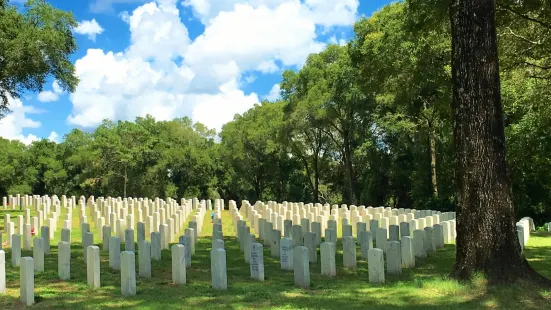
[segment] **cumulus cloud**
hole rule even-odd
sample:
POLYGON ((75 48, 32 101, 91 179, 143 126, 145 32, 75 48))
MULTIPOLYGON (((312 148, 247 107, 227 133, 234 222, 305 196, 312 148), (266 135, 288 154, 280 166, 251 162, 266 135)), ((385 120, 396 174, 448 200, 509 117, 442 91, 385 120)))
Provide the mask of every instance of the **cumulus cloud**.
POLYGON ((281 91, 280 86, 279 84, 274 84, 269 93, 266 97, 265 95, 265 99, 271 101, 275 101, 279 99, 281 95, 281 91))
POLYGON ((60 95, 64 92, 63 91, 61 87, 55 79, 52 85, 52 90, 44 91, 39 93, 37 97, 37 99, 41 102, 53 102, 58 100, 60 95))
POLYGON ((56 93, 52 91, 43 91, 38 94, 37 99, 41 102, 51 102, 56 101, 59 99, 59 95, 56 93))
POLYGON ((210 24, 214 18, 218 16, 221 12, 230 12, 234 10, 235 6, 241 4, 256 8, 264 6, 271 10, 278 7, 283 3, 292 3, 300 5, 308 16, 308 19, 319 25, 328 27, 335 26, 348 26, 354 23, 357 17, 357 10, 359 6, 359 0, 258 0, 183 0, 182 4, 192 8, 195 15, 205 25, 210 24))
POLYGON ((86 35, 90 40, 95 41, 97 35, 98 35, 104 32, 104 30, 95 19, 92 19, 92 20, 79 22, 77 27, 74 29, 75 33, 83 35, 86 35))
POLYGON ((148 113, 161 120, 186 116, 218 130, 237 113, 242 113, 259 101, 257 93, 246 93, 240 89, 242 80, 252 82, 250 77, 275 72, 284 68, 303 66, 308 54, 321 51, 326 43, 319 41, 316 31, 317 26, 335 26, 354 23, 358 4, 358 0, 336 0, 328 2, 319 0, 231 0, 224 1, 204 0, 151 0, 130 12, 122 12, 121 17, 128 25, 131 39, 129 47, 122 51, 107 51, 99 49, 89 49, 84 57, 76 61, 76 72, 81 81, 71 99, 73 110, 67 119, 70 124, 85 128, 94 128, 107 118, 115 120, 122 119, 130 120, 148 113), (179 4, 190 7, 196 17, 205 24, 205 31, 194 40, 190 40, 188 29, 181 19, 179 4), (319 17, 326 13, 331 16, 319 17))
POLYGON ((38 110, 31 106, 25 106, 20 99, 15 99, 8 96, 8 103, 12 112, 0 120, 0 136, 10 140, 19 140, 27 145, 40 139, 35 135, 31 134, 25 135, 23 133, 23 128, 39 128, 42 124, 31 119, 25 114, 39 113, 38 110))
POLYGON ((52 131, 48 137, 47 139, 53 142, 58 143, 60 142, 59 138, 60 138, 58 134, 54 131, 52 131))

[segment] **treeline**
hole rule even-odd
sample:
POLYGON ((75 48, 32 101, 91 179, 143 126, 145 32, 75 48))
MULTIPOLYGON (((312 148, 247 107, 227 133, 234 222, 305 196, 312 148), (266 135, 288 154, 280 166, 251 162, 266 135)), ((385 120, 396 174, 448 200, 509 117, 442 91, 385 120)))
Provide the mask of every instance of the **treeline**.
MULTIPOLYGON (((300 71, 284 71, 280 85, 282 98, 275 102, 262 102, 224 126, 217 139, 215 132, 186 118, 160 122, 150 117, 137 118, 135 122, 105 122, 91 134, 74 129, 58 144, 43 140, 26 147, 18 141, 0 140, 0 195, 15 193, 182 197, 278 200, 357 204, 453 210, 457 200, 454 172, 453 124, 451 114, 451 44, 449 18, 437 18, 438 10, 413 0, 386 6, 369 18, 358 21, 354 28, 355 36, 346 46, 330 45, 321 53, 310 55, 300 71)), ((500 1, 498 15, 502 90, 508 148, 508 159, 517 214, 541 221, 551 218, 551 31, 551 8, 538 3, 500 1)))

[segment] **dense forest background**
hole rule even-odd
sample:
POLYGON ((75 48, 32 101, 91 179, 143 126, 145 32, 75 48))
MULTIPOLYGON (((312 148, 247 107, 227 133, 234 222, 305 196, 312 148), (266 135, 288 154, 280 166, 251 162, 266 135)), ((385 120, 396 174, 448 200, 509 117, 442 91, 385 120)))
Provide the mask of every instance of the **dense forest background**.
MULTIPOLYGON (((449 18, 435 16, 438 10, 428 9, 431 1, 409 1, 386 6, 372 16, 356 22, 354 38, 344 46, 330 44, 322 53, 310 55, 300 71, 284 71, 280 85, 282 98, 274 102, 263 102, 226 124, 219 133, 187 118, 159 121, 149 116, 137 118, 134 122, 105 120, 93 133, 74 129, 58 144, 44 139, 27 146, 18 141, 0 140, 0 195, 21 193, 111 196, 187 197, 316 202, 432 209, 444 211, 454 210, 456 201, 454 166, 453 125, 451 111, 451 44, 449 18)), ((551 6, 549 1, 504 1, 498 1, 498 29, 503 97, 509 164, 517 216, 532 216, 539 223, 551 219, 551 24, 551 6)))

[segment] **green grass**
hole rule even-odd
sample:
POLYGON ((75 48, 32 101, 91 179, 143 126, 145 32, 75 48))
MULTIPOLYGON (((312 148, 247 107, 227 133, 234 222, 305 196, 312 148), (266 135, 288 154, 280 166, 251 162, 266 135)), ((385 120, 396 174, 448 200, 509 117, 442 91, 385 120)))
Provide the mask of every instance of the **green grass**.
MULTIPOLYGON (((387 283, 383 285, 373 285, 368 283, 367 263, 359 259, 357 271, 343 270, 342 265, 342 250, 337 257, 337 278, 328 278, 320 275, 320 263, 310 265, 312 288, 305 290, 294 287, 293 272, 280 270, 278 259, 271 258, 269 248, 265 246, 265 281, 261 283, 250 279, 249 265, 245 263, 236 239, 229 211, 223 211, 223 226, 227 254, 228 290, 221 293, 210 288, 210 261, 209 256, 212 228, 209 211, 205 216, 204 226, 192 262, 192 267, 187 270, 187 285, 176 286, 171 283, 171 264, 170 251, 162 251, 162 261, 152 261, 152 279, 137 278, 137 296, 122 297, 120 293, 120 272, 109 270, 107 252, 101 252, 101 289, 93 290, 88 288, 78 225, 77 212, 73 215, 71 274, 71 281, 61 281, 57 279, 57 244, 59 236, 52 243, 52 253, 45 258, 45 272, 35 275, 35 289, 36 303, 33 308, 47 309, 116 308, 169 309, 191 308, 248 309, 260 308, 293 309, 307 308, 316 309, 467 309, 548 309, 551 302, 551 292, 538 287, 517 285, 488 288, 484 279, 479 277, 470 284, 460 284, 447 278, 455 259, 454 245, 449 245, 423 260, 416 260, 417 268, 404 269, 401 276, 387 276, 387 283)), ((529 240, 526 255, 533 267, 547 277, 551 277, 551 234, 539 231, 529 240)), ((6 249, 6 266, 8 290, 6 295, 0 295, 0 309, 18 309, 23 307, 19 302, 19 268, 11 267, 11 253, 6 249)), ((32 256, 32 251, 23 251, 23 256, 32 256)), ((101 247, 101 239, 95 242, 101 247)), ((139 261, 136 256, 136 269, 139 261)))

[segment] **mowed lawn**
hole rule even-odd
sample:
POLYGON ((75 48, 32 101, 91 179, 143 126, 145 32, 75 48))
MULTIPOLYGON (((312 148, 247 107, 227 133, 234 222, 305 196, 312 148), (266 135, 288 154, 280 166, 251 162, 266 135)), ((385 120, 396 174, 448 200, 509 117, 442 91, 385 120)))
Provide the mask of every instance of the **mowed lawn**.
MULTIPOLYGON (((59 281, 57 274, 57 243, 60 237, 59 231, 51 244, 52 253, 45 257, 45 272, 35 274, 35 305, 31 308, 48 309, 95 309, 118 308, 165 309, 195 308, 246 309, 264 308, 287 309, 453 309, 551 309, 551 290, 527 285, 506 286, 497 288, 488 288, 484 279, 478 278, 470 284, 460 284, 447 278, 455 259, 454 245, 449 245, 423 260, 416 260, 416 268, 404 269, 401 276, 387 277, 385 285, 373 285, 368 283, 367 263, 358 259, 358 270, 352 271, 342 269, 342 244, 338 243, 337 266, 337 277, 329 278, 320 275, 320 263, 310 265, 312 287, 308 291, 294 287, 293 272, 280 270, 278 259, 270 258, 270 247, 265 247, 264 257, 266 281, 258 282, 250 279, 249 265, 245 263, 237 241, 229 211, 223 211, 223 226, 225 246, 227 252, 228 290, 220 292, 210 288, 210 253, 212 227, 209 211, 205 216, 204 225, 192 261, 192 265, 187 271, 187 284, 178 286, 171 283, 171 251, 162 251, 162 261, 152 261, 152 279, 137 278, 137 296, 122 297, 120 291, 120 272, 111 270, 108 265, 108 253, 101 251, 101 288, 94 290, 88 288, 78 225, 77 211, 73 213, 71 269, 71 281, 59 281)), ((539 232, 531 236, 525 253, 534 268, 547 277, 551 277, 551 236, 547 233, 539 232)), ((12 267, 10 249, 6 249, 7 295, 0 295, 0 309, 19 309, 24 307, 19 301, 19 267, 12 267)), ((10 212, 12 220, 17 225, 17 215, 24 214, 10 212)), ((5 211, 0 211, 0 229, 2 229, 5 211)), ((32 251, 23 251, 22 256, 32 256, 32 251)), ((94 241, 101 248, 101 242, 96 235, 94 241)), ((94 232, 96 227, 91 223, 91 227, 94 232)), ((136 256, 136 269, 138 269, 138 260, 136 256)))

